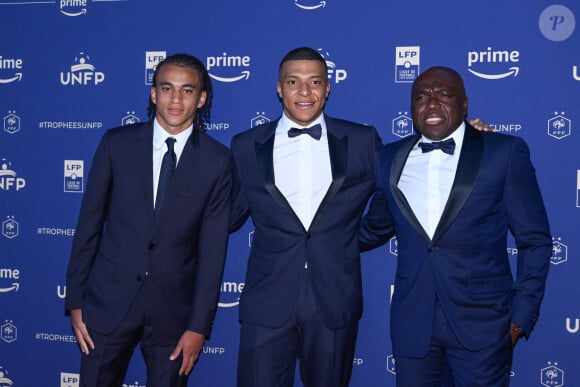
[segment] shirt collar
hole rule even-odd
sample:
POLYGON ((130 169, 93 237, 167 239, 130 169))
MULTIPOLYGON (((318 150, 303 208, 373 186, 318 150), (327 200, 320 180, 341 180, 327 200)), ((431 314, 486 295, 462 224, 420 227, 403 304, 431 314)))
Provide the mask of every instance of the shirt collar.
POLYGON ((176 139, 176 146, 179 146, 181 149, 185 144, 186 140, 188 139, 191 134, 193 130, 193 124, 188 128, 178 134, 174 135, 169 134, 159 123, 155 117, 154 121, 153 144, 153 148, 156 150, 163 148, 165 144, 165 140, 169 137, 172 137, 176 139))

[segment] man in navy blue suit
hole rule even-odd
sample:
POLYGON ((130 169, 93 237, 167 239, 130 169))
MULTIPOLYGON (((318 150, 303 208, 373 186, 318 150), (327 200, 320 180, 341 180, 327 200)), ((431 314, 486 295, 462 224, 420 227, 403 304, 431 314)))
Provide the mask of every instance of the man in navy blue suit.
POLYGON ((511 367, 512 349, 519 337, 529 335, 538 317, 551 255, 552 242, 546 213, 527 145, 518 137, 489 133, 480 133, 464 120, 467 114, 468 103, 462 78, 456 71, 445 67, 433 67, 421 74, 413 83, 411 100, 414 125, 419 134, 385 146, 380 155, 376 190, 361 226, 360 240, 362 249, 376 247, 397 233, 398 261, 391 310, 391 335, 399 387, 439 386, 446 370, 450 369, 456 387, 490 386, 508 386, 511 367), (516 279, 512 278, 507 252, 507 233, 512 232, 518 251, 516 279))
POLYGON ((232 141, 236 172, 240 180, 233 204, 232 228, 240 227, 251 212, 255 229, 240 306, 241 334, 238 364, 238 385, 242 387, 292 387, 297 358, 300 362, 301 380, 308 387, 347 386, 351 374, 358 324, 362 311, 362 294, 359 247, 356 236, 360 219, 374 186, 375 160, 381 142, 375 128, 329 117, 322 112, 330 90, 326 62, 316 50, 303 47, 291 51, 282 59, 276 89, 283 106, 282 118, 236 135, 232 141))
POLYGON ((74 331, 82 352, 80 379, 81 386, 118 386, 122 384, 134 348, 139 342, 147 368, 147 386, 186 386, 188 377, 211 330, 217 305, 227 245, 232 177, 232 160, 230 150, 201 131, 209 119, 212 96, 211 80, 202 63, 192 55, 178 54, 167 58, 157 66, 150 95, 151 121, 109 130, 104 134, 93 159, 86 192, 83 199, 67 272, 66 310, 70 311, 74 331))

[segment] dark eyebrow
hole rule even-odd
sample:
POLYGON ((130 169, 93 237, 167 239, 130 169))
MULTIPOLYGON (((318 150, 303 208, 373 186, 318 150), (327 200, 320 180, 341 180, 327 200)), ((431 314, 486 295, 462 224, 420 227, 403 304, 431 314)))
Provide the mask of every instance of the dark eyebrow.
POLYGON ((195 85, 191 84, 192 83, 187 83, 180 85, 175 85, 172 83, 168 81, 162 81, 158 83, 161 86, 165 85, 170 86, 177 86, 184 87, 195 88, 195 85))

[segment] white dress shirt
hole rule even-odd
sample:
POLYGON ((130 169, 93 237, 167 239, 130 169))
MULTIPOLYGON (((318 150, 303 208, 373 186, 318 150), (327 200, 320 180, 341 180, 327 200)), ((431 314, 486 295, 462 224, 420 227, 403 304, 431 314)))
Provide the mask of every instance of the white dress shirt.
POLYGON ((424 154, 418 144, 422 142, 434 142, 423 136, 413 147, 409 154, 397 187, 402 191, 415 215, 428 236, 432 239, 448 199, 454 181, 465 131, 465 124, 463 123, 446 139, 453 138, 456 145, 453 155, 449 155, 437 148, 424 154))
POLYGON ((193 130, 193 125, 184 131, 176 135, 171 135, 161 127, 156 118, 154 121, 153 144, 153 150, 152 154, 153 162, 153 205, 154 207, 157 194, 158 182, 163 157, 167 150, 167 145, 165 142, 168 137, 173 137, 176 141, 174 144, 174 151, 176 155, 176 168, 186 143, 193 130))
POLYGON ((275 185, 285 197, 293 210, 300 220, 306 230, 308 230, 316 212, 326 193, 332 181, 332 176, 329 153, 327 131, 323 114, 310 125, 320 124, 322 129, 321 140, 316 140, 306 133, 289 139, 287 132, 291 127, 303 128, 293 122, 283 114, 276 128, 273 155, 275 185))

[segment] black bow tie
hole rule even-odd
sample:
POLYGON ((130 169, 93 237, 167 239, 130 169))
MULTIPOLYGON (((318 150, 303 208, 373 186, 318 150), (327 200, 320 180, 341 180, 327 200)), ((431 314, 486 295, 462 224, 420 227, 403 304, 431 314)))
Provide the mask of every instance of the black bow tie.
POLYGON ((429 152, 435 149, 439 149, 448 154, 451 155, 454 153, 455 147, 455 142, 453 138, 451 138, 444 141, 432 142, 422 142, 417 145, 422 148, 423 153, 429 152))
POLYGON ((321 124, 317 124, 310 127, 301 129, 292 127, 288 132, 288 137, 292 138, 298 136, 302 134, 307 134, 309 135, 316 140, 319 140, 321 137, 321 124))

